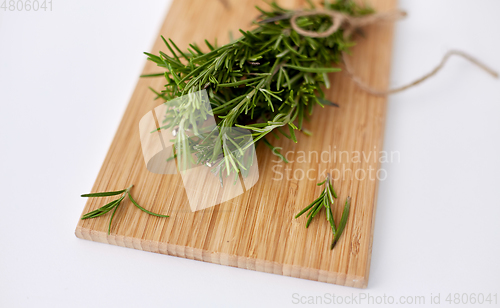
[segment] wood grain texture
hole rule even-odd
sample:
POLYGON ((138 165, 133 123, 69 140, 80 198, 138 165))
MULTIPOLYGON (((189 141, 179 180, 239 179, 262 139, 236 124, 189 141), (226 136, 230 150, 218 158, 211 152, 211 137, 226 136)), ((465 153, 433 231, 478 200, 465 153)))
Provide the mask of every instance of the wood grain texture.
MULTIPOLYGON (((330 74, 332 87, 327 91, 328 98, 339 104, 340 108, 328 107, 315 109, 312 122, 306 122, 305 127, 315 134, 311 137, 299 133, 297 145, 286 138, 271 141, 274 145, 279 146, 292 162, 288 164, 280 163, 263 143, 256 146, 260 178, 254 187, 240 196, 222 204, 191 213, 180 175, 157 175, 147 171, 142 155, 138 126, 140 118, 159 104, 149 86, 159 90, 165 81, 161 78, 140 79, 134 92, 93 188, 93 192, 123 189, 134 183, 132 194, 139 204, 152 211, 172 216, 166 219, 151 216, 137 209, 127 200, 120 206, 113 221, 111 235, 106 235, 110 213, 96 219, 80 220, 76 229, 76 236, 83 239, 242 268, 362 288, 367 286, 369 274, 378 181, 368 178, 356 178, 355 174, 378 169, 380 165, 375 155, 381 150, 385 123, 386 99, 369 95, 356 87, 345 73, 330 74), (333 236, 323 211, 306 230, 304 216, 294 220, 294 215, 318 196, 322 188, 315 186, 323 170, 338 170, 342 176, 333 183, 340 197, 334 209, 334 218, 338 224, 346 197, 352 196, 350 216, 344 233, 333 252, 328 248, 333 236), (356 152, 366 155, 372 155, 368 161, 355 159, 356 152), (323 151, 329 152, 331 156, 320 157, 323 151)), ((182 48, 193 41, 201 44, 205 38, 219 38, 219 43, 227 42, 228 30, 237 33, 238 28, 250 28, 250 22, 257 14, 253 8, 255 4, 266 5, 260 1, 223 1, 230 5, 215 0, 174 0, 161 30, 161 34, 172 39, 182 48)), ((353 69, 364 81, 378 89, 386 89, 388 85, 393 35, 393 24, 384 23, 364 29, 365 37, 359 37, 352 58, 353 69)), ((396 0, 374 0, 370 3, 379 11, 396 9, 396 0)), ((109 202, 110 198, 90 198, 82 213, 93 210, 109 202)), ((285 7, 294 8, 304 6, 306 1, 280 1, 285 7)), ((143 70, 145 74, 160 71, 149 61, 143 70)), ((158 36, 152 52, 166 49, 158 36)))

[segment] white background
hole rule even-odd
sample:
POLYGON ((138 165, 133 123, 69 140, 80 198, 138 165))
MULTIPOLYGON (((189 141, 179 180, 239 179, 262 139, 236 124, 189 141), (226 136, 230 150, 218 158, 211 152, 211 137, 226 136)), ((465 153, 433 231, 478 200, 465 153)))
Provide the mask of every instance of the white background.
MULTIPOLYGON (((441 294, 441 305, 449 293, 500 293, 500 235, 498 223, 500 216, 499 186, 500 182, 500 83, 460 58, 453 58, 439 75, 417 88, 390 97, 384 150, 401 152, 401 162, 383 165, 389 178, 380 185, 369 287, 363 290, 227 267, 80 240, 75 237, 74 230, 85 201, 78 195, 90 191, 146 59, 142 52, 150 50, 170 1, 71 1, 53 0, 53 12, 0 12, 0 307, 277 307, 294 306, 294 296, 352 295, 393 296, 397 302, 400 296, 424 296, 428 306, 430 294, 441 294)), ((404 0, 399 5, 409 12, 409 18, 397 24, 392 73, 392 85, 403 84, 429 71, 449 48, 463 49, 500 71, 500 1, 404 0)))

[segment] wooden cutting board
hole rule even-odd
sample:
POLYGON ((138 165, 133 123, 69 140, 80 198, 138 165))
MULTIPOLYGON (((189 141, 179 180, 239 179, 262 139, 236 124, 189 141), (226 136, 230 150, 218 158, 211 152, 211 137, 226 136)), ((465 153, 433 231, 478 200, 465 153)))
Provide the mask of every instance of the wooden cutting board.
MULTIPOLYGON (((345 73, 335 73, 330 75, 332 87, 327 91, 327 97, 341 107, 316 108, 311 122, 305 123, 305 128, 313 132, 314 136, 299 135, 297 144, 285 138, 269 140, 275 145, 282 148, 282 153, 288 153, 289 163, 277 162, 277 158, 262 143, 256 147, 260 177, 257 184, 243 194, 227 202, 196 212, 191 213, 180 175, 161 175, 150 173, 146 168, 142 155, 138 126, 140 118, 162 102, 152 100, 156 96, 147 88, 162 89, 164 78, 144 78, 139 81, 91 192, 118 190, 133 184, 132 196, 145 208, 158 213, 170 215, 170 218, 158 218, 140 211, 126 199, 117 212, 112 224, 111 235, 106 234, 111 213, 98 218, 79 221, 75 232, 77 237, 94 241, 242 268, 361 288, 367 287, 370 264, 378 181, 361 174, 380 168, 379 158, 382 145, 386 112, 386 99, 370 95, 357 88, 345 73), (309 226, 305 228, 306 217, 294 219, 294 215, 318 196, 322 188, 315 186, 324 169, 338 171, 341 176, 333 184, 340 197, 334 209, 335 222, 339 222, 343 205, 348 195, 353 198, 347 226, 334 251, 328 249, 333 236, 323 211, 309 226), (361 154, 361 159, 356 159, 356 152, 361 154)), ((182 48, 187 48, 188 43, 196 42, 201 45, 204 39, 218 38, 219 43, 228 43, 228 31, 237 34, 239 28, 249 29, 251 20, 258 14, 253 5, 267 6, 264 2, 255 0, 208 0, 174 0, 159 34, 171 38, 182 48)), ((352 66, 357 75, 367 83, 378 89, 388 88, 393 34, 393 26, 390 22, 364 28, 364 37, 357 37, 358 45, 353 49, 352 66)), ((379 11, 396 9, 396 0, 371 0, 372 6, 379 11)), ((89 198, 83 214, 102 206, 113 198, 89 198)), ((279 1, 284 7, 295 8, 307 6, 306 1, 279 1)), ((144 68, 144 75, 160 71, 149 61, 144 68)), ((159 35, 152 52, 166 49, 159 35)))

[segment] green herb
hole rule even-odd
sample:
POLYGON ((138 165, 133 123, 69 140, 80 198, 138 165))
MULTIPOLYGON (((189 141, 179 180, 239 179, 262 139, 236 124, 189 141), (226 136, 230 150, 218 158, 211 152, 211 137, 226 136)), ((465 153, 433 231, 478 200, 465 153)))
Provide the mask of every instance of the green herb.
MULTIPOLYGON (((220 132, 225 128, 238 127, 251 131, 254 142, 262 141, 273 150, 274 148, 264 137, 271 132, 279 134, 297 142, 296 131, 305 132, 303 122, 308 120, 313 111, 314 106, 335 105, 325 99, 322 87, 330 88, 327 73, 340 71, 335 65, 341 61, 342 53, 355 44, 344 36, 342 28, 328 37, 318 38, 302 36, 291 27, 290 20, 295 11, 287 10, 272 1, 268 10, 257 7, 262 15, 253 23, 256 27, 249 31, 240 30, 242 36, 228 44, 219 47, 205 40, 207 52, 195 44, 190 44, 185 53, 171 40, 162 37, 168 51, 160 51, 158 55, 147 53, 148 59, 166 70, 162 73, 145 75, 141 77, 163 76, 166 81, 163 91, 154 93, 168 105, 175 98, 202 90, 207 90, 212 111, 205 109, 201 104, 189 99, 175 106, 175 115, 166 115, 161 128, 175 130, 176 141, 174 145, 184 169, 195 153, 198 162, 213 168, 219 175, 242 172, 236 163, 245 155, 244 151, 249 149, 248 145, 235 142, 222 142, 222 135, 211 132, 197 133, 198 126, 209 116, 214 115, 220 132), (198 139, 185 141, 189 131, 194 131, 198 139), (230 144, 234 149, 227 149, 230 144)), ((322 32, 331 27, 331 18, 320 14, 296 18, 297 25, 304 30, 322 32)), ((353 0, 325 1, 325 9, 339 11, 355 16, 373 13, 372 9, 357 5, 353 0)))
POLYGON ((332 211, 332 207, 337 196, 334 190, 331 181, 329 173, 327 177, 323 182, 317 184, 318 186, 325 185, 325 187, 320 196, 296 215, 295 218, 299 218, 303 213, 308 212, 307 216, 306 229, 309 226, 313 218, 324 208, 326 212, 326 218, 330 225, 333 235, 332 245, 331 243, 330 249, 333 249, 345 228, 348 218, 350 207, 350 197, 347 198, 342 215, 338 228, 336 228, 334 220, 332 211))
POLYGON ((330 247, 332 250, 339 239, 347 223, 349 213, 350 209, 351 198, 347 197, 346 201, 339 225, 339 226, 336 233, 335 232, 334 238, 330 247))
POLYGON ((130 191, 133 186, 133 184, 127 188, 123 190, 108 192, 104 192, 85 194, 81 195, 81 197, 105 197, 109 196, 122 195, 117 199, 112 201, 102 207, 97 209, 82 216, 82 220, 91 218, 95 218, 103 215, 113 210, 109 223, 108 230, 108 235, 110 234, 111 224, 117 209, 126 196, 128 196, 130 200, 136 207, 145 212, 151 215, 166 218, 170 216, 157 214, 149 211, 140 206, 131 196, 130 191))

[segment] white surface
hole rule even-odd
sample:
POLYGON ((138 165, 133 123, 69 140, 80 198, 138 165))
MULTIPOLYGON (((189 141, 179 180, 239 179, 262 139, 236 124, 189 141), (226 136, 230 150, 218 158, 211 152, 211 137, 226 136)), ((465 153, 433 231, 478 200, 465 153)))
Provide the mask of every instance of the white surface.
MULTIPOLYGON (((425 296, 426 305, 430 305, 429 295, 441 293, 441 305, 449 292, 484 293, 500 292, 500 233, 497 226, 500 215, 499 186, 500 83, 463 60, 454 57, 437 77, 417 88, 390 97, 385 143, 385 150, 401 152, 401 162, 383 165, 390 175, 380 186, 369 288, 362 290, 233 268, 79 240, 74 235, 74 229, 85 202, 79 195, 90 190, 146 59, 142 53, 151 47, 168 6, 168 1, 53 1, 53 12, 0 12, 0 192, 2 207, 0 214, 0 307, 236 307, 293 307, 293 295, 310 296, 363 294, 373 296, 425 296)), ((431 69, 449 48, 461 48, 500 70, 499 1, 406 1, 400 3, 411 15, 397 25, 392 76, 394 86, 410 81, 431 69)))

